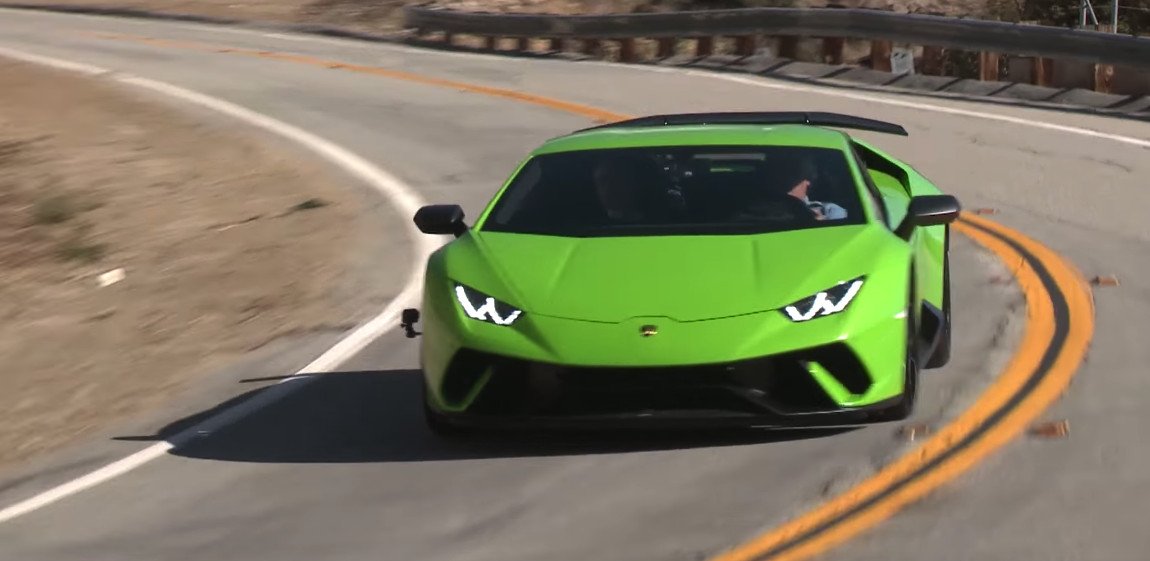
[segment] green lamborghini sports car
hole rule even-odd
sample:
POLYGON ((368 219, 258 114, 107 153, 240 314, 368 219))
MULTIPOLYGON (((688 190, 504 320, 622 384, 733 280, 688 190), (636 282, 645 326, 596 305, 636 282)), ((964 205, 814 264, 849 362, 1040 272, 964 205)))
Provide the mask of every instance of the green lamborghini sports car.
POLYGON ((546 141, 523 160, 471 226, 459 205, 439 204, 419 208, 413 222, 426 234, 455 236, 427 259, 421 307, 405 310, 403 324, 410 337, 419 336, 427 423, 444 434, 471 428, 638 426, 798 427, 858 425, 906 418, 913 410, 920 369, 944 366, 950 355, 949 225, 960 215, 960 204, 907 164, 838 128, 907 135, 899 125, 847 115, 805 111, 654 115, 585 129, 546 141))

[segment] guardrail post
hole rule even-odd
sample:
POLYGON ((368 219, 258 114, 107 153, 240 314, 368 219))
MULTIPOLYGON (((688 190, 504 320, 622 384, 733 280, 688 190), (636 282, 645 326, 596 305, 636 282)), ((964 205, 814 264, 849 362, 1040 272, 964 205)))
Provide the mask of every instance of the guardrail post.
MULTIPOLYGON (((843 62, 843 53, 845 41, 843 37, 824 37, 822 40, 822 48, 823 60, 824 64, 841 65, 843 62)), ((840 2, 828 1, 825 6, 827 9, 845 9, 846 5, 840 2)))
POLYGON ((699 37, 696 40, 696 56, 703 57, 712 55, 714 50, 714 38, 709 36, 699 37))
POLYGON ((893 49, 893 42, 886 40, 873 40, 871 46, 871 69, 888 73, 892 71, 891 61, 891 57, 893 49))
POLYGON ((735 38, 735 47, 736 55, 741 56, 749 56, 754 55, 756 44, 756 37, 752 36, 739 36, 735 38))
POLYGON ((443 41, 447 46, 453 46, 454 42, 454 34, 451 32, 444 32, 443 41))
POLYGON ((995 81, 999 80, 1000 74, 1000 66, 1001 58, 998 53, 986 52, 981 52, 979 64, 979 79, 982 81, 995 81))
POLYGON ((619 41, 620 51, 620 62, 634 62, 636 59, 635 46, 635 42, 634 38, 624 38, 619 41))
POLYGON ((793 36, 783 36, 779 38, 778 56, 781 58, 791 59, 793 60, 798 58, 798 51, 799 37, 793 36))
POLYGON ((582 42, 580 53, 586 55, 595 55, 599 49, 600 43, 598 39, 582 39, 581 44, 582 42))
POLYGON ((521 52, 530 52, 530 39, 526 37, 521 37, 517 39, 517 50, 521 52))
POLYGON ((1053 77, 1053 60, 1041 57, 1032 57, 1032 84, 1040 86, 1048 86, 1052 83, 1053 77))
POLYGON ((488 36, 484 38, 485 40, 484 45, 487 50, 496 50, 498 45, 498 38, 493 36, 488 36))
POLYGON ((843 54, 845 42, 844 38, 838 37, 826 37, 822 39, 822 48, 823 60, 824 64, 839 65, 843 64, 843 54))
MULTIPOLYGON (((1094 91, 1108 94, 1112 92, 1112 86, 1115 69, 1113 65, 1096 63, 1094 66, 1094 91)), ((1104 25, 1097 25, 1097 30, 1106 33, 1113 33, 1115 28, 1111 25, 1104 25)))
POLYGON ((1112 88, 1114 73, 1114 65, 1095 64, 1094 81, 1094 91, 1108 94, 1112 92, 1112 88))
POLYGON ((562 52, 564 49, 564 40, 561 38, 551 38, 548 42, 548 50, 552 52, 562 52))
POLYGON ((941 47, 929 46, 924 46, 922 58, 922 74, 939 76, 943 74, 944 70, 944 51, 941 47))
POLYGON ((676 38, 665 37, 657 39, 658 45, 657 58, 669 58, 675 55, 676 48, 678 39, 676 38))

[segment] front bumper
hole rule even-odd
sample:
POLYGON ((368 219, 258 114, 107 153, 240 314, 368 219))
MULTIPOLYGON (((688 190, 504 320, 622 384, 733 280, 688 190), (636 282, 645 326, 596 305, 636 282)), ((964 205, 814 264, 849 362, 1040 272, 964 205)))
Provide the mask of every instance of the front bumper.
POLYGON ((844 426, 870 422, 874 416, 896 401, 897 397, 858 407, 842 407, 829 396, 809 370, 809 361, 818 361, 836 381, 861 393, 873 384, 847 345, 837 343, 814 349, 747 360, 705 365, 668 367, 584 367, 552 364, 463 349, 453 357, 435 394, 448 403, 466 404, 452 412, 428 403, 440 418, 451 424, 490 428, 522 427, 553 428, 581 428, 605 425, 616 427, 725 427, 758 426, 789 427, 844 426))
POLYGON ((489 426, 528 424, 539 427, 600 424, 826 426, 863 423, 902 397, 906 319, 898 303, 860 302, 856 311, 796 324, 777 311, 695 322, 676 322, 667 318, 636 318, 620 323, 601 323, 526 314, 512 326, 499 326, 467 318, 451 299, 425 296, 420 361, 424 373, 429 410, 449 423, 489 426), (659 333, 651 337, 640 336, 642 325, 657 324, 659 333))

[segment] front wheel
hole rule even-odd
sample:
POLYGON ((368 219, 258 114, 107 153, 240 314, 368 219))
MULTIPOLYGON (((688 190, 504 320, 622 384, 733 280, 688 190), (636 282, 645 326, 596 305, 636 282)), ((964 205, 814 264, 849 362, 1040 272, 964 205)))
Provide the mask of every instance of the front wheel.
POLYGON ((450 423, 445 419, 429 405, 426 386, 423 387, 423 415, 425 423, 429 430, 437 436, 447 438, 458 437, 463 436, 469 432, 465 429, 457 426, 450 423))

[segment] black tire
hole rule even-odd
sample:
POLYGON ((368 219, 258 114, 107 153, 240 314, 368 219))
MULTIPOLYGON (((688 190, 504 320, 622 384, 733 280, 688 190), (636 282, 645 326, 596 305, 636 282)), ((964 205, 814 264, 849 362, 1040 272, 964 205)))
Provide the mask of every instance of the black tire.
POLYGON ((943 322, 940 328, 938 344, 924 367, 928 369, 940 368, 948 364, 951 356, 951 341, 952 337, 951 320, 951 297, 949 252, 950 254, 950 231, 948 226, 946 231, 944 259, 943 304, 942 312, 943 316, 943 322))
POLYGON ((423 415, 426 426, 436 435, 440 437, 450 438, 463 436, 469 433, 467 429, 450 423, 440 414, 433 409, 428 403, 427 398, 427 390, 424 386, 423 393, 423 415))

